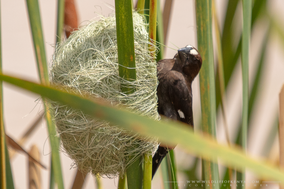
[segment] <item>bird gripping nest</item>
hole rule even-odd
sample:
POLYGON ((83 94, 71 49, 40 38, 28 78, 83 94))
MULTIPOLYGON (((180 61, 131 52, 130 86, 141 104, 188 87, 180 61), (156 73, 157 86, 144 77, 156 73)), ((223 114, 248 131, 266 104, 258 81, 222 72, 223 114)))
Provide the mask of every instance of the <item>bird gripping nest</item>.
MULTIPOLYGON (((148 50, 149 41, 144 18, 137 13, 133 13, 134 40, 136 68, 136 80, 131 82, 119 77, 116 31, 116 22, 114 17, 102 18, 96 22, 92 22, 75 32, 65 41, 58 45, 53 59, 50 73, 51 75, 51 84, 62 87, 67 91, 83 95, 103 98, 110 102, 114 106, 124 105, 132 111, 152 118, 158 120, 156 88, 157 88, 157 72, 156 63, 148 50), (120 89, 121 85, 133 86, 135 92, 131 94, 124 94, 120 89)), ((135 158, 144 153, 149 151, 153 152, 156 148, 157 144, 156 140, 151 138, 141 138, 141 136, 119 128, 106 121, 99 120, 83 113, 79 110, 74 109, 56 102, 52 102, 56 126, 61 139, 64 151, 74 160, 74 164, 83 172, 90 172, 104 176, 112 177, 124 172, 127 166, 133 162, 135 158)))

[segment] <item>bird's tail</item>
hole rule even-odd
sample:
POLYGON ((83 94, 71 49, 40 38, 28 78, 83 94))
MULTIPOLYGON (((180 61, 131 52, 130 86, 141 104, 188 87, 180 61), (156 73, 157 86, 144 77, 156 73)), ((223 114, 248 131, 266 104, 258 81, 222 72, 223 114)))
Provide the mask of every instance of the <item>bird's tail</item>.
POLYGON ((152 162, 152 180, 154 176, 161 163, 163 159, 167 154, 169 152, 169 148, 165 147, 159 146, 153 157, 152 162))

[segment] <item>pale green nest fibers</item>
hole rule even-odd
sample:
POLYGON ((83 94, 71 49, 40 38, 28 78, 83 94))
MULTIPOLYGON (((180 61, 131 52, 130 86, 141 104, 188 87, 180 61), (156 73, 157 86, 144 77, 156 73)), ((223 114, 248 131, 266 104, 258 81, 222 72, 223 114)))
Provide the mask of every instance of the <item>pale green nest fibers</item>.
MULTIPOLYGON (((119 77, 116 31, 116 23, 114 17, 102 18, 98 22, 93 22, 73 33, 66 41, 59 45, 54 56, 51 70, 52 84, 62 87, 69 91, 84 95, 104 98, 112 104, 118 106, 122 104, 133 111, 157 120, 159 116, 157 112, 157 102, 156 89, 157 85, 156 68, 156 63, 151 56, 148 50, 148 35, 144 21, 144 18, 136 13, 133 13, 134 27, 136 71, 137 79, 133 82, 129 82, 119 77), (120 86, 126 84, 131 84, 135 89, 135 93, 127 95, 121 92, 120 86)), ((56 126, 62 142, 64 150, 74 161, 81 171, 108 176, 114 176, 125 171, 126 167, 138 156, 146 152, 155 150, 157 143, 154 139, 146 138, 142 138, 136 134, 131 133, 112 125, 105 121, 98 120, 88 115, 83 114, 80 110, 76 110, 60 104, 53 102, 56 126)))

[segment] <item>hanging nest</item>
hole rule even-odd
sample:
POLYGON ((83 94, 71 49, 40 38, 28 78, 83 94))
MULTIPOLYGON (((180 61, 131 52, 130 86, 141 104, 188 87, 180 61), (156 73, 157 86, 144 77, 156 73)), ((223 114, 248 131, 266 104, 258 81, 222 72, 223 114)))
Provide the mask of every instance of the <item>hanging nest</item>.
MULTIPOLYGON (((124 105, 132 111, 151 118, 158 120, 156 88, 157 88, 156 64, 148 50, 149 41, 144 18, 137 13, 133 13, 134 35, 136 70, 136 81, 131 82, 119 77, 116 31, 116 24, 115 17, 101 18, 99 21, 93 22, 75 32, 65 41, 59 45, 53 58, 50 74, 51 74, 51 83, 70 92, 74 92, 82 95, 103 98, 110 102, 114 106, 124 105), (119 87, 122 85, 132 86, 135 92, 131 94, 124 94, 119 87)), ((64 151, 74 160, 74 165, 78 167, 82 172, 90 172, 104 176, 113 177, 124 172, 127 166, 133 162, 135 158, 146 152, 152 152, 156 149, 157 143, 156 139, 142 137, 138 135, 122 129, 113 125, 106 121, 99 120, 83 113, 79 110, 74 109, 56 102, 52 102, 57 130, 60 136, 64 151)))

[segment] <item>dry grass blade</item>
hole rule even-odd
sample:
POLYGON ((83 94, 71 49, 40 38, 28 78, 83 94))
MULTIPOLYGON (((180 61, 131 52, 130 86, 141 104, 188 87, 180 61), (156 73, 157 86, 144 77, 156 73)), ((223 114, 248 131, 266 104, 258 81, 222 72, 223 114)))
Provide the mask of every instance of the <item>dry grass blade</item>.
POLYGON ((83 173, 79 170, 77 169, 76 175, 72 186, 72 189, 80 189, 82 188, 85 181, 85 179, 87 175, 88 174, 83 173))
POLYGON ((78 17, 76 9, 75 2, 74 0, 65 0, 64 18, 64 31, 65 29, 66 38, 68 38, 71 34, 74 31, 78 29, 78 17))
POLYGON ((171 15, 173 3, 173 0, 166 0, 164 5, 163 14, 163 23, 164 39, 164 43, 165 45, 167 41, 167 37, 168 31, 171 15))
POLYGON ((34 131, 42 120, 43 120, 44 116, 44 112, 42 112, 34 121, 28 129, 21 138, 18 143, 21 145, 25 143, 26 141, 34 131))
MULTIPOLYGON (((35 163, 34 159, 29 158, 28 162, 29 168, 28 170, 29 174, 29 189, 41 189, 41 177, 39 165, 35 163)), ((36 145, 33 145, 30 150, 29 153, 30 154, 37 160, 35 161, 40 161, 40 154, 38 149, 36 145)))
MULTIPOLYGON (((44 113, 41 113, 28 128, 24 134, 21 138, 17 143, 20 145, 26 144, 25 143, 28 139, 30 136, 35 130, 39 124, 43 119, 44 117, 43 118, 44 113)), ((11 160, 16 154, 16 151, 12 149, 9 149, 9 154, 11 160)))
MULTIPOLYGON (((279 139, 280 155, 280 168, 284 169, 284 86, 283 84, 279 97, 279 139)), ((284 186, 280 186, 280 189, 284 189, 284 186)))
POLYGON ((27 156, 42 167, 42 168, 47 169, 46 166, 45 166, 37 160, 32 155, 26 151, 16 142, 10 137, 6 134, 6 141, 8 145, 18 151, 20 151, 27 155, 27 156))

